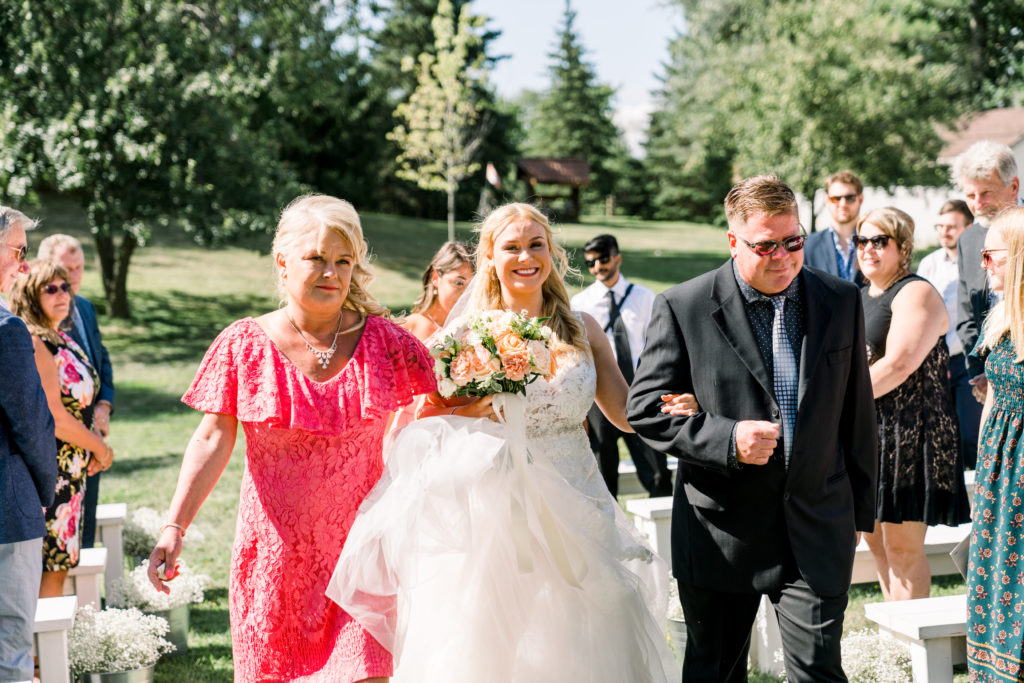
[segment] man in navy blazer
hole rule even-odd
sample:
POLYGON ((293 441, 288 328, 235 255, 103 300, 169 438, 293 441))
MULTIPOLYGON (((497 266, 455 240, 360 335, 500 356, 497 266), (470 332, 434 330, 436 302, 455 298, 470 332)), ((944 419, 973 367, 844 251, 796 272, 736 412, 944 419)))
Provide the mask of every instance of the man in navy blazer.
MULTIPOLYGON (((109 433, 109 419, 113 410, 114 392, 112 366, 99 329, 95 308, 89 300, 78 295, 81 286, 85 261, 81 243, 74 237, 63 234, 54 234, 41 241, 37 258, 61 265, 67 272, 74 297, 71 336, 85 351, 91 364, 99 375, 100 383, 97 400, 94 409, 94 427, 105 439, 109 433)), ((100 476, 99 472, 88 477, 83 507, 82 548, 90 548, 94 546, 100 476)))
POLYGON ((827 205, 832 219, 831 226, 808 236, 805 246, 805 264, 859 285, 865 284, 858 267, 852 237, 856 229, 863 200, 863 184, 857 175, 847 169, 832 174, 825 182, 827 205))
MULTIPOLYGON (((31 337, 24 323, 4 308, 0 307, 0 399, 0 681, 32 681, 34 668, 31 652, 35 610, 42 569, 42 537, 46 531, 42 508, 53 503, 57 472, 57 455, 53 421, 35 364, 31 337)), ((0 294, 7 292, 23 267, 27 250, 25 229, 35 225, 21 213, 5 207, 0 207, 0 294)))
POLYGON ((875 410, 869 373, 860 293, 850 282, 804 267, 795 193, 775 176, 757 176, 738 183, 725 198, 731 259, 717 269, 669 289, 656 297, 646 343, 627 401, 627 420, 653 449, 679 457, 671 525, 672 570, 677 580, 688 633, 682 678, 689 683, 737 683, 745 680, 751 629, 762 594, 770 598, 778 616, 789 682, 847 681, 841 667, 840 642, 858 532, 874 529, 877 460, 875 410), (696 415, 663 413, 661 395, 693 392, 701 407, 696 415))

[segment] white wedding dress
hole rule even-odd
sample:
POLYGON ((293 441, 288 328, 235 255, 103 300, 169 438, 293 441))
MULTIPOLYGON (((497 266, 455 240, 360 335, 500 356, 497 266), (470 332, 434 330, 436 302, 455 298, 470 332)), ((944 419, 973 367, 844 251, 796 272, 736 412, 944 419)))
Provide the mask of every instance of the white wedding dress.
POLYGON ((498 395, 494 404, 503 407, 504 423, 457 417, 435 417, 417 421, 400 430, 392 443, 384 475, 360 509, 326 593, 395 655, 395 682, 536 683, 659 683, 678 678, 665 638, 668 575, 664 562, 650 551, 607 490, 592 455, 582 424, 595 395, 596 373, 591 360, 568 353, 550 382, 540 378, 528 387, 526 397, 498 395))

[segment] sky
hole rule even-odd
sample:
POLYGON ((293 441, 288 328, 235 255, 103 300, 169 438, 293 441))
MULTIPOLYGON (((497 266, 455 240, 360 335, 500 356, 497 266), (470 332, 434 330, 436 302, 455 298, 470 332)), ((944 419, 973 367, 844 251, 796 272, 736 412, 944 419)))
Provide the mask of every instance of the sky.
MULTIPOLYGON (((683 27, 682 11, 665 0, 573 0, 572 5, 576 12, 576 31, 585 50, 584 57, 596 70, 598 80, 613 87, 617 94, 613 102, 616 123, 624 132, 633 153, 639 155, 641 141, 653 103, 651 92, 659 87, 658 76, 664 74, 664 64, 668 59, 668 43, 683 27)), ((473 11, 492 18, 488 26, 502 31, 502 35, 492 43, 489 54, 510 56, 500 61, 491 75, 491 80, 501 95, 512 98, 524 89, 543 90, 548 86, 548 54, 555 47, 565 5, 559 0, 475 0, 473 11)))

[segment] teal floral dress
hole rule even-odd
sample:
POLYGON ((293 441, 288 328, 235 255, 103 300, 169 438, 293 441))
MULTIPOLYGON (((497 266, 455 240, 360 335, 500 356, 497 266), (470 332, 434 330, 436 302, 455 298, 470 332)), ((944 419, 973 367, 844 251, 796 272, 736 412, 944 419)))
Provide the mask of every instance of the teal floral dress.
MULTIPOLYGON (((43 540, 43 571, 64 571, 77 566, 79 560, 83 498, 85 492, 87 468, 90 453, 85 449, 57 439, 58 474, 54 504, 45 511, 47 534, 43 540)), ((94 403, 99 383, 98 376, 91 366, 85 353, 71 337, 59 331, 61 341, 59 345, 43 338, 43 343, 54 356, 57 366, 62 401, 65 409, 87 428, 92 429, 94 403)))
POLYGON ((967 580, 968 615, 967 628, 967 654, 970 682, 1024 681, 1021 663, 1024 657, 1022 624, 1024 617, 1024 538, 1024 365, 1014 363, 1014 349, 1007 335, 987 356, 985 370, 994 403, 984 425, 974 487, 974 506, 967 580))

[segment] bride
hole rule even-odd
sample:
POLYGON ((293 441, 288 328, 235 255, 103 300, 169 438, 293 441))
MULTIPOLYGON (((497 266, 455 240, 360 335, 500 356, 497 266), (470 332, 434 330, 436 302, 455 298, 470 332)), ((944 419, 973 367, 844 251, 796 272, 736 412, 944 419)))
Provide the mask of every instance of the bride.
MULTIPOLYGON (((526 398, 501 393, 457 405, 427 404, 420 419, 401 430, 391 446, 384 475, 361 507, 326 593, 395 656, 395 681, 642 683, 676 679, 664 632, 668 574, 662 560, 648 549, 607 490, 588 445, 582 423, 594 400, 615 426, 632 432, 625 419, 626 385, 601 326, 588 315, 571 312, 563 277, 569 268, 565 250, 553 240, 547 218, 529 204, 510 204, 494 210, 479 228, 476 278, 449 318, 448 328, 477 310, 506 309, 548 319, 556 371, 551 379, 539 379, 527 387, 526 398)), ((665 411, 693 411, 692 395, 668 400, 665 411)))

